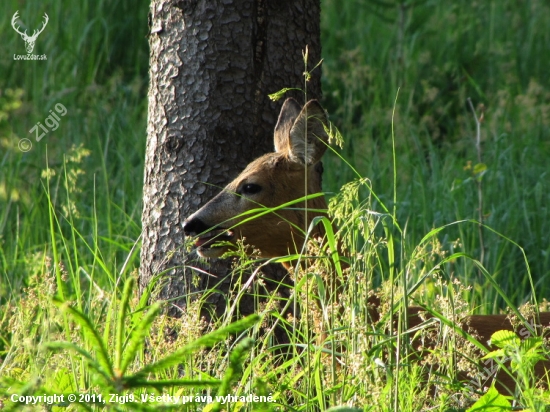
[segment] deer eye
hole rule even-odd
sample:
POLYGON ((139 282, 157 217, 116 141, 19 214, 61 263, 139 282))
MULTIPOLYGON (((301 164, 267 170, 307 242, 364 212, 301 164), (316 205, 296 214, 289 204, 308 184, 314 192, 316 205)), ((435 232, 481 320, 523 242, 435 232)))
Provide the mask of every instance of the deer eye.
POLYGON ((258 193, 262 190, 262 187, 259 185, 251 183, 247 183, 242 186, 241 193, 244 195, 252 195, 258 193))

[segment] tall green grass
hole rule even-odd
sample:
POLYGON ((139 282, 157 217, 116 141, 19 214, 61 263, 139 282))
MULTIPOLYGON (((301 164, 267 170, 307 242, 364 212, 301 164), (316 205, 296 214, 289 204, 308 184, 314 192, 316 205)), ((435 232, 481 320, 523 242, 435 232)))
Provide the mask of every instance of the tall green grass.
MULTIPOLYGON (((422 278, 414 298, 452 319, 467 312, 494 313, 530 300, 533 292, 528 271, 529 267, 539 302, 549 295, 550 216, 548 175, 550 104, 549 6, 545 1, 417 2, 345 1, 324 0, 322 13, 324 104, 347 140, 341 155, 366 179, 347 187, 339 199, 349 208, 340 212, 340 227, 350 227, 350 250, 359 253, 340 301, 346 305, 338 323, 328 326, 318 306, 304 304, 320 300, 315 286, 323 285, 323 264, 299 275, 294 291, 304 316, 298 320, 287 316, 272 297, 258 306, 263 329, 253 327, 232 338, 253 337, 234 347, 232 341, 218 343, 217 350, 184 355, 181 364, 153 370, 148 380, 172 395, 197 394, 196 387, 168 385, 178 379, 204 380, 207 394, 222 393, 272 395, 276 402, 242 405, 254 410, 314 410, 345 403, 369 410, 418 410, 427 405, 426 379, 441 389, 431 408, 465 410, 480 394, 456 392, 456 365, 442 362, 448 375, 428 374, 418 362, 397 362, 388 353, 407 354, 407 346, 388 330, 389 323, 371 324, 364 301, 377 285, 390 302, 413 299, 404 292, 422 278), (454 224, 437 233, 431 230, 460 220, 479 219, 477 180, 482 179, 484 224, 503 235, 484 230, 484 271, 462 253, 480 258, 479 228, 474 222, 454 224), (474 143, 475 121, 465 101, 470 96, 484 119, 481 127, 483 175, 474 172, 478 161, 474 143), (286 349, 272 346, 272 320, 291 331, 293 358, 281 358, 286 349), (437 294, 458 301, 454 312, 437 299, 437 294), (317 339, 319 329, 329 330, 326 343, 317 339), (527 267, 522 252, 511 240, 523 247, 530 263, 527 267), (447 277, 466 285, 452 288, 447 277)), ((0 399, 6 400, 5 393, 69 393, 113 389, 129 392, 115 373, 130 342, 136 357, 126 371, 130 375, 192 343, 210 327, 201 323, 196 306, 183 321, 156 316, 148 334, 135 323, 150 309, 123 288, 137 274, 146 119, 148 2, 113 1, 47 2, 7 0, 0 5, 0 31, 4 43, 0 59, 0 399), (48 55, 48 61, 13 61, 13 54, 24 54, 24 43, 9 24, 15 10, 31 29, 38 26, 45 11, 51 20, 37 41, 34 53, 48 55), (28 130, 45 119, 58 102, 68 108, 57 128, 37 143, 28 130), (17 146, 22 138, 30 138, 34 147, 24 154, 17 146), (61 311, 53 304, 53 296, 73 305, 61 311)), ((332 192, 359 176, 337 156, 328 154, 325 164, 325 187, 332 192)), ((515 394, 516 401, 528 406, 548 395, 528 387, 527 392, 515 394)), ((214 330, 232 327, 229 315, 209 325, 214 330)), ((244 282, 235 284, 235 299, 247 290, 244 282)), ((188 409, 221 407, 192 404, 188 409)), ((449 352, 448 342, 443 342, 442 357, 449 352)), ((144 386, 134 385, 137 394, 145 392, 144 386)), ((328 305, 325 313, 341 313, 328 305)), ((467 342, 459 349, 468 354, 467 342)), ((81 407, 101 409, 102 404, 81 407)), ((256 295, 264 293, 256 283, 256 295)))
MULTIPOLYGON (((4 102, 1 108, 0 141, 2 175, 0 179, 0 243, 2 288, 0 300, 6 299, 7 293, 17 292, 26 281, 27 265, 36 253, 50 253, 48 215, 44 175, 47 168, 54 174, 50 178, 52 203, 56 210, 65 209, 66 213, 60 224, 64 230, 69 229, 74 217, 79 216, 78 229, 90 244, 95 233, 95 247, 101 246, 109 261, 120 268, 128 251, 140 232, 141 192, 145 139, 147 67, 146 10, 134 7, 130 2, 81 2, 76 6, 61 2, 25 2, 25 8, 15 1, 1 4, 3 18, 0 25, 5 47, 0 62, 0 101, 4 102), (10 26, 11 17, 17 9, 23 21, 31 28, 40 23, 43 13, 49 13, 50 21, 37 40, 34 53, 47 55, 48 61, 14 61, 13 54, 24 54, 24 43, 10 26), (48 132, 38 143, 30 129, 39 122, 43 123, 58 102, 66 106, 67 114, 60 119, 57 130, 48 132), (19 140, 31 139, 32 149, 25 153, 18 149, 19 140), (71 194, 62 187, 71 186, 71 194)), ((81 260, 78 256, 64 256, 75 265, 96 266, 93 261, 81 260)), ((78 252, 88 252, 88 248, 80 246, 78 252)), ((98 270, 87 267, 90 273, 98 270)))
MULTIPOLYGON (((466 101, 469 96, 484 119, 481 126, 482 162, 488 167, 483 176, 484 217, 487 224, 520 244, 526 250, 540 297, 549 297, 548 281, 550 249, 549 210, 546 206, 550 196, 547 161, 550 154, 550 81, 545 72, 550 63, 550 53, 543 52, 550 41, 547 29, 549 5, 542 1, 516 3, 507 1, 466 2, 349 1, 345 3, 328 0, 323 3, 322 24, 324 59, 324 88, 326 105, 332 117, 347 138, 345 157, 365 176, 371 179, 374 190, 386 201, 392 200, 391 117, 394 100, 399 89, 396 113, 397 181, 399 221, 407 223, 408 238, 413 246, 431 228, 460 219, 478 218, 478 196, 472 167, 478 163, 475 145, 475 121, 466 101)), ((484 262, 516 303, 527 300, 530 292, 520 250, 512 250, 507 243, 486 233, 484 262)), ((467 283, 477 285, 471 304, 488 313, 504 305, 470 267, 456 268, 457 275, 467 283)), ((447 232, 446 245, 458 239, 473 253, 480 255, 479 237, 474 227, 467 231, 458 228, 447 232)), ((328 160, 326 184, 335 189, 350 179, 350 174, 335 161, 328 160)))

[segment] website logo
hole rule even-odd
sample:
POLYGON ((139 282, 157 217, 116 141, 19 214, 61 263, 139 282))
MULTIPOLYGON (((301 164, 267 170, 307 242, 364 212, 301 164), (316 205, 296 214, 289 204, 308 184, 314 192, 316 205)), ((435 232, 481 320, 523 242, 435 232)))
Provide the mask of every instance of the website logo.
POLYGON ((34 49, 37 37, 40 35, 45 28, 49 20, 48 14, 44 13, 44 20, 40 29, 34 30, 31 36, 28 35, 26 29, 23 33, 20 27, 17 23, 18 17, 19 19, 18 11, 16 11, 12 18, 11 23, 14 30, 21 36, 25 43, 25 47, 28 54, 26 55, 14 55, 14 60, 43 60, 47 59, 45 55, 33 55, 32 53, 34 49))

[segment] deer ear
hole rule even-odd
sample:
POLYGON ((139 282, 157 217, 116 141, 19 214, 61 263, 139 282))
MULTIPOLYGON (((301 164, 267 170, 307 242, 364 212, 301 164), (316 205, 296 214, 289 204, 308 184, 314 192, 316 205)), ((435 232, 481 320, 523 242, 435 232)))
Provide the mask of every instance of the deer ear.
POLYGON ((329 138, 325 130, 328 120, 325 112, 317 100, 310 100, 301 110, 290 130, 289 139, 290 150, 289 151, 289 158, 294 161, 306 165, 312 165, 316 163, 320 160, 326 149, 329 138))
POLYGON ((290 150, 289 143, 289 136, 291 128, 300 113, 301 107, 296 100, 292 98, 287 98, 283 105, 274 131, 274 144, 276 152, 287 152, 290 150))

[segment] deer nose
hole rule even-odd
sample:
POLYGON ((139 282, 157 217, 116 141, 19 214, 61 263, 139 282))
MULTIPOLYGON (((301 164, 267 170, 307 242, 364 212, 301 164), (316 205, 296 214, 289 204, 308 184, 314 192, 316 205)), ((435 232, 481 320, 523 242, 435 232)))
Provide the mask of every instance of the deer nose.
POLYGON ((207 232, 210 228, 210 226, 206 224, 200 219, 196 217, 195 218, 191 217, 191 218, 183 222, 183 230, 186 236, 193 236, 202 233, 207 232))

